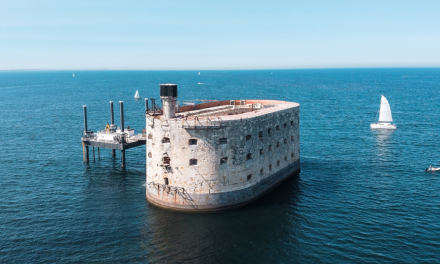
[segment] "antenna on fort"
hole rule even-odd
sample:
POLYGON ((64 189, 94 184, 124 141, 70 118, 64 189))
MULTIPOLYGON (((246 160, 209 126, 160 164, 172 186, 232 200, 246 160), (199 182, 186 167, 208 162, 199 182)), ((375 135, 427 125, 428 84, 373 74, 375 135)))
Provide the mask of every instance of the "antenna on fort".
POLYGON ((148 113, 149 109, 148 98, 145 98, 145 113, 148 113))
POLYGON ((162 107, 163 115, 164 119, 171 119, 175 117, 175 111, 177 95, 177 84, 173 84, 167 83, 165 84, 160 84, 160 98, 162 99, 163 103, 163 109, 162 107))

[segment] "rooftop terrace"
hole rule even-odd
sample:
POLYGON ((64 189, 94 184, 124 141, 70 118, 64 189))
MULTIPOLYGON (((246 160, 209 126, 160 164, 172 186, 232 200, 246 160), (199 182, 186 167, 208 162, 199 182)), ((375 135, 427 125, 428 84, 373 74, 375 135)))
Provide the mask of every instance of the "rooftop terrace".
POLYGON ((223 120, 229 120, 245 118, 249 118, 260 115, 266 114, 288 108, 298 106, 298 104, 290 102, 274 100, 228 100, 224 101, 211 102, 180 107, 178 113, 176 113, 176 118, 180 118, 195 119, 193 118, 201 119, 220 118, 223 120))

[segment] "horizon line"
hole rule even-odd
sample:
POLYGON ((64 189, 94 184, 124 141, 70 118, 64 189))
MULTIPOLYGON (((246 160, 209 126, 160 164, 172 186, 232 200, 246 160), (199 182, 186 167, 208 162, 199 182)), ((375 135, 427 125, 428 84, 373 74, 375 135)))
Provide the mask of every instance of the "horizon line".
POLYGON ((0 69, 0 72, 11 71, 218 71, 231 70, 236 71, 245 70, 302 70, 325 69, 416 69, 429 68, 431 69, 440 68, 440 66, 373 66, 371 67, 313 67, 291 68, 218 68, 198 69, 194 68, 190 69, 181 69, 177 68, 169 69, 164 68, 156 69, 152 69, 132 68, 134 69, 126 68, 116 68, 112 69, 100 68, 86 68, 82 69, 78 68, 66 69, 0 69))

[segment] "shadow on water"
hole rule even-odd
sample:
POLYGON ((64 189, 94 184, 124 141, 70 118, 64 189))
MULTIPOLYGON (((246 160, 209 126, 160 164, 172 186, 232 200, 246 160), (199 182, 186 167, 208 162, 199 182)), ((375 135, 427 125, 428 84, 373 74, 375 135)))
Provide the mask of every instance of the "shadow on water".
POLYGON ((163 263, 170 262, 180 263, 185 262, 208 263, 241 263, 245 262, 258 263, 265 263, 278 259, 289 258, 291 262, 295 262, 294 256, 297 248, 301 246, 301 217, 295 212, 301 201, 301 181, 298 173, 284 182, 276 189, 245 207, 239 209, 214 213, 186 213, 164 210, 148 204, 149 212, 145 220, 145 225, 141 232, 143 238, 141 242, 145 252, 145 258, 151 261, 163 263), (290 245, 289 250, 274 247, 279 241, 284 241, 290 245))

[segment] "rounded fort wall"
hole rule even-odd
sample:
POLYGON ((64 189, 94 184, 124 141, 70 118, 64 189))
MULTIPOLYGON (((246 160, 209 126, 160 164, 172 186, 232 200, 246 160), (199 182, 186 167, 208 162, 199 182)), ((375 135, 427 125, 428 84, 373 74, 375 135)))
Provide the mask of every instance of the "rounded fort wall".
MULTIPOLYGON (((201 128, 188 126, 188 121, 180 119, 163 120, 159 118, 147 117, 147 156, 146 160, 147 168, 147 185, 157 184, 155 188, 147 188, 147 195, 170 205, 178 203, 184 204, 188 202, 183 195, 171 194, 160 191, 159 185, 164 191, 166 186, 177 188, 188 194, 206 195, 230 192, 248 188, 281 171, 299 160, 300 155, 299 142, 299 105, 295 104, 295 106, 284 108, 280 110, 244 118, 225 118, 219 127, 201 128)), ((203 203, 203 200, 198 200, 193 203, 203 203)), ((212 203, 211 199, 205 198, 207 202, 212 203)))

